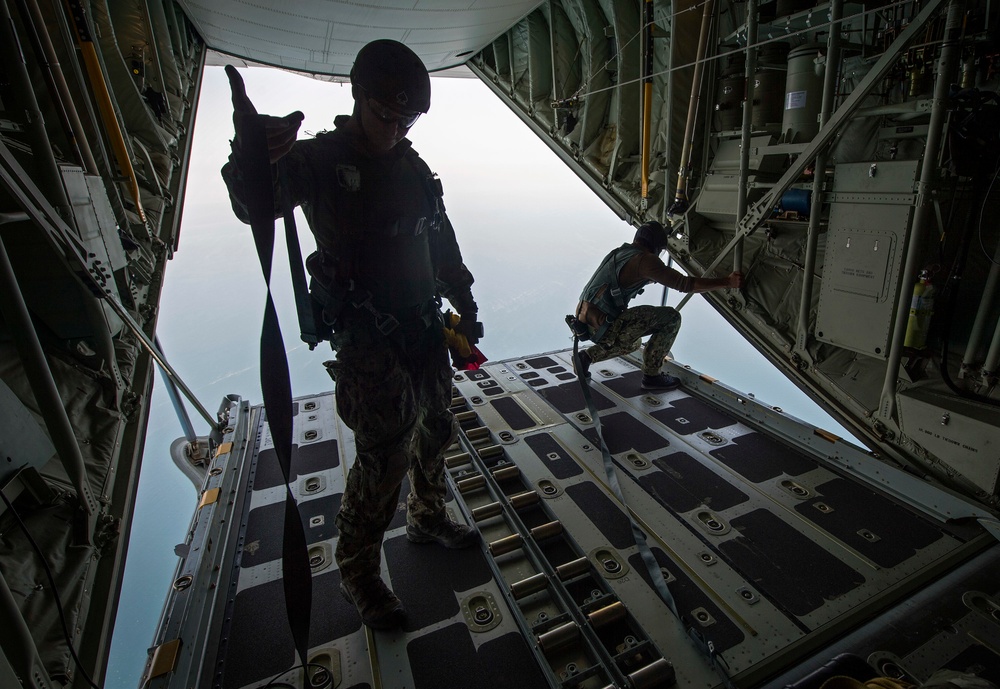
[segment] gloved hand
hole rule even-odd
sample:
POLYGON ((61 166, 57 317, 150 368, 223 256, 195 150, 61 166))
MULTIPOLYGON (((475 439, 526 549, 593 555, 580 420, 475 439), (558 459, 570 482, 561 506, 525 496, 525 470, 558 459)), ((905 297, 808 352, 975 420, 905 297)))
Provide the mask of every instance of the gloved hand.
POLYGON ((290 151, 297 138, 297 131, 304 118, 304 113, 296 111, 284 117, 276 117, 268 115, 260 115, 246 94, 245 85, 239 71, 231 65, 227 65, 225 69, 230 82, 234 112, 235 141, 238 147, 246 123, 251 117, 261 121, 266 132, 270 164, 274 163, 290 151))
MULTIPOLYGON (((453 366, 459 370, 477 369, 488 360, 475 345, 469 342, 466 335, 460 331, 459 325, 462 321, 459 316, 449 310, 444 315, 444 331, 445 340, 451 355, 453 366)), ((481 324, 477 323, 474 317, 470 317, 467 322, 472 323, 478 326, 478 334, 482 334, 481 324)))
POLYGON ((465 337, 470 345, 476 345, 484 335, 484 331, 482 323, 477 320, 475 314, 462 316, 461 319, 454 327, 455 331, 465 337))

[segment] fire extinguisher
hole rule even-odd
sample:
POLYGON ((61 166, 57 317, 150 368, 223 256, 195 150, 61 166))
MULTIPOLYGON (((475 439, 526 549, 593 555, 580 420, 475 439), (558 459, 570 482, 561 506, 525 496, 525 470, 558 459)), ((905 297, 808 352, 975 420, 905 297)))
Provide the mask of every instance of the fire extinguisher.
POLYGON ((935 289, 931 282, 929 273, 925 270, 920 273, 919 278, 914 287, 904 342, 904 346, 920 349, 925 346, 930 323, 933 313, 935 289))

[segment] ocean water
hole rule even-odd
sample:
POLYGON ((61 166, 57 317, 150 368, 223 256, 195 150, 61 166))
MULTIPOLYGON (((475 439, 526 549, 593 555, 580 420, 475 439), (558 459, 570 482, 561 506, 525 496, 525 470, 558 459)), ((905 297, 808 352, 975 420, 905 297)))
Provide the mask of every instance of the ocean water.
MULTIPOLYGON (((410 131, 414 147, 443 180, 448 215, 455 226, 465 261, 476 277, 474 291, 487 332, 480 349, 494 361, 564 348, 572 345, 563 317, 574 309, 580 290, 608 249, 632 239, 633 229, 614 215, 479 79, 433 79, 432 108, 410 131)), ((157 333, 166 357, 211 414, 226 394, 237 394, 255 404, 261 402, 258 351, 265 290, 251 234, 233 215, 219 172, 228 155, 232 129, 228 83, 222 68, 208 68, 202 87, 178 251, 166 270, 157 333)), ((170 461, 168 447, 183 432, 158 377, 152 390, 151 411, 106 689, 136 689, 178 561, 173 546, 185 542, 199 491, 170 461)), ((683 309, 684 324, 673 350, 674 358, 806 421, 849 437, 836 423, 730 328, 701 297, 694 297, 683 309)), ((300 137, 332 127, 333 116, 352 110, 350 88, 266 69, 243 70, 248 92, 259 111, 280 116, 299 109, 306 114, 300 137)), ((332 389, 321 363, 333 354, 321 347, 312 352, 299 340, 283 243, 278 240, 272 289, 280 313, 295 396, 308 395, 332 389)), ((301 214, 298 219, 303 256, 312 250, 312 241, 301 214)), ((637 303, 659 303, 660 289, 649 287, 637 303)), ((189 405, 188 412, 198 434, 207 433, 207 426, 189 405)))

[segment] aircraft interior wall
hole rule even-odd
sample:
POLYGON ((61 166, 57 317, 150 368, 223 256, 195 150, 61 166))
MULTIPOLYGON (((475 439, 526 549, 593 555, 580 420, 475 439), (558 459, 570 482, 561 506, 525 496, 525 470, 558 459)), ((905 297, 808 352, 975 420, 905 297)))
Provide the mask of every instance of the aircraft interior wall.
POLYGON ((164 266, 177 247, 191 134, 206 48, 174 2, 6 0, 0 3, 0 275, 0 470, 0 487, 6 500, 0 507, 0 621, 3 671, 31 687, 80 686, 103 681, 126 553, 147 417, 153 363, 152 348, 164 266))
POLYGON ((997 504, 997 437, 996 344, 997 228, 988 221, 1000 198, 997 172, 997 8, 983 3, 922 2, 918 3, 787 2, 607 3, 567 0, 546 3, 470 61, 471 68, 615 211, 635 224, 656 219, 671 228, 670 255, 690 274, 723 275, 737 268, 748 276, 742 292, 706 295, 716 309, 791 379, 887 461, 990 505, 997 504), (549 50, 562 61, 548 96, 553 111, 537 108, 545 95, 513 87, 533 80, 530 68, 546 69, 535 44, 525 60, 514 34, 549 22, 549 50), (932 425, 928 404, 940 410, 932 425))

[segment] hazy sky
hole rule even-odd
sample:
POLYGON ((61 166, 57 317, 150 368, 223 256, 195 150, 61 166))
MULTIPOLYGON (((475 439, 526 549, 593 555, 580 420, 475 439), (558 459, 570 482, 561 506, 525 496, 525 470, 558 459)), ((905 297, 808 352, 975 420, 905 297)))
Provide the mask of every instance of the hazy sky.
MULTIPOLYGON (((480 347, 492 361, 568 348, 572 345, 563 317, 573 310, 584 283, 610 248, 632 238, 634 230, 620 220, 478 79, 433 79, 432 108, 409 132, 415 148, 443 180, 447 210, 455 227, 466 263, 476 277, 474 291, 487 334, 480 347)), ((222 68, 207 68, 202 89, 180 236, 180 250, 167 267, 157 333, 168 360, 212 414, 225 394, 237 394, 255 404, 260 402, 258 347, 264 299, 263 282, 250 231, 234 218, 219 171, 228 156, 232 127, 228 83, 222 68)), ((152 406, 125 576, 106 689, 136 689, 177 562, 173 546, 183 542, 196 506, 197 490, 168 459, 169 444, 183 433, 158 377, 152 394, 152 406)), ((740 337, 698 296, 683 308, 684 324, 673 350, 675 359, 816 425, 844 435, 844 431, 740 337)), ((332 127, 333 115, 352 111, 350 88, 266 69, 243 70, 248 94, 261 113, 281 115, 300 109, 306 116, 299 137, 332 127)), ((328 347, 311 351, 299 340, 283 244, 279 238, 272 285, 281 318, 295 397, 332 389, 321 362, 334 356, 328 347)), ((298 220, 303 256, 313 249, 311 236, 300 214, 298 220)), ((653 287, 639 301, 659 304, 660 291, 653 287)), ((197 433, 207 433, 206 424, 189 408, 197 433)))

